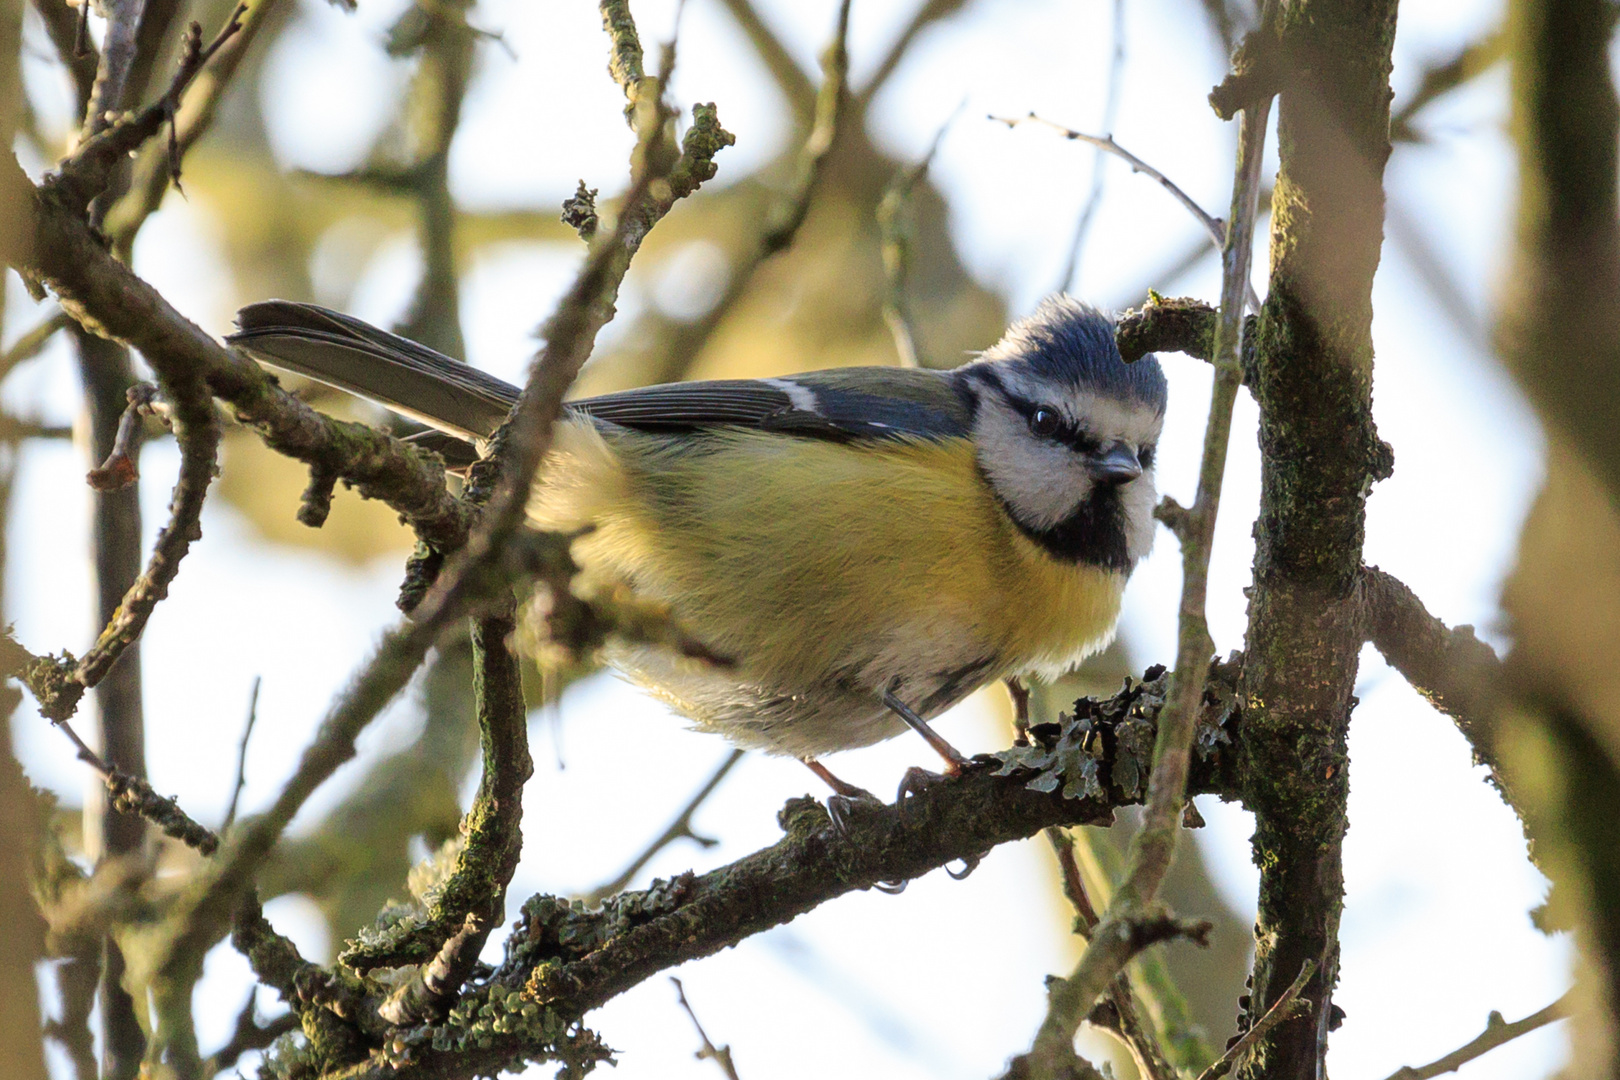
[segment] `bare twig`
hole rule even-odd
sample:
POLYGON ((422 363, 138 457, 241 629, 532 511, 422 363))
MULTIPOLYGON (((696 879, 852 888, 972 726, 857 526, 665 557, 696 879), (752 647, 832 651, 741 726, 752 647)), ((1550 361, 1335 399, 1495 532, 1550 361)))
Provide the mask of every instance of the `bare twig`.
POLYGON ((127 392, 127 405, 119 421, 112 449, 103 462, 86 475, 87 484, 98 491, 117 491, 137 481, 139 475, 138 462, 131 452, 144 416, 150 412, 150 407, 156 395, 156 387, 147 383, 135 383, 127 392))
POLYGON ((1072 1056, 1075 1031, 1096 1000, 1151 936, 1144 929, 1164 919, 1154 900, 1175 850, 1205 670, 1213 650, 1205 613, 1208 572, 1230 434, 1232 409, 1242 377, 1238 358, 1260 181, 1260 170, 1270 97, 1250 103, 1243 111, 1232 199, 1232 220, 1223 245, 1222 299, 1214 353, 1215 377, 1196 498, 1183 542, 1183 574, 1177 666, 1158 729, 1153 768, 1142 826, 1132 841, 1131 870, 1116 892, 1075 972, 1051 990, 1046 1018, 1029 1053, 1014 1068, 1028 1068, 1035 1076, 1051 1076, 1072 1056))
POLYGON ((1570 1015, 1572 1008, 1571 994, 1567 994, 1542 1009, 1519 1021, 1507 1023, 1499 1012, 1493 1011, 1489 1014, 1485 1030, 1477 1037, 1458 1049, 1426 1065, 1418 1067, 1404 1066, 1390 1075, 1386 1080, 1426 1080, 1455 1071, 1463 1065, 1512 1040, 1570 1015))
POLYGON ((930 26, 953 15, 964 7, 968 0, 927 0, 917 11, 880 61, 868 81, 855 95, 856 116, 864 116, 872 101, 893 74, 919 35, 930 26))
POLYGON ((723 5, 741 27, 755 51, 766 66, 776 84, 786 97, 795 114, 803 122, 808 123, 815 109, 815 91, 809 79, 775 33, 767 26, 750 0, 722 0, 723 5))
POLYGON ((711 847, 716 841, 693 832, 691 822, 696 812, 744 755, 744 750, 734 748, 715 771, 692 797, 664 832, 635 857, 625 870, 610 881, 590 891, 585 897, 586 903, 593 906, 624 889, 647 864, 662 850, 680 839, 691 839, 703 847, 711 847))
POLYGON ((245 774, 248 745, 257 719, 257 708, 262 678, 255 675, 251 688, 247 715, 242 735, 239 741, 234 783, 228 809, 220 832, 228 832, 236 820, 240 797, 245 786, 245 774))
MULTIPOLYGON (((991 116, 987 118, 1013 128, 1025 123, 1033 123, 1053 129, 1067 139, 1086 143, 1120 158, 1128 163, 1134 172, 1142 173, 1157 181, 1201 223, 1215 244, 1225 249, 1227 241, 1227 231, 1225 223, 1204 211, 1201 206, 1161 172, 1119 145, 1111 136, 1097 136, 1086 134, 1045 119, 1032 112, 1025 117, 1015 118, 991 116)), ((1251 310, 1258 314, 1261 301, 1251 285, 1246 280, 1243 285, 1247 302, 1251 310)))
POLYGON ((1252 1027, 1231 1045, 1220 1058, 1200 1074, 1197 1080, 1218 1080, 1232 1070, 1253 1048, 1266 1033, 1278 1023, 1298 1010, 1299 996, 1318 964, 1307 959, 1293 982, 1252 1027))
MULTIPOLYGON (((1095 215, 1101 204, 1105 188, 1106 172, 1102 148, 1093 154, 1090 190, 1078 220, 1065 263, 1054 292, 1078 291, 1077 277, 1084 248, 1095 215)), ((1111 137, 1117 117, 1125 56, 1125 0, 1115 0, 1112 13, 1113 46, 1100 128, 1111 137)))
POLYGON ((926 176, 945 134, 962 109, 964 101, 939 128, 922 159, 913 165, 899 170, 889 184, 876 211, 880 234, 885 287, 882 311, 896 347, 899 365, 908 368, 920 367, 911 317, 905 291, 910 265, 910 235, 905 213, 915 186, 926 176))
MULTIPOLYGON (((186 87, 208 61, 241 27, 240 18, 245 7, 238 6, 214 38, 206 46, 202 43, 200 26, 194 22, 189 28, 183 45, 179 68, 164 95, 152 104, 134 113, 123 116, 103 130, 97 130, 60 164, 56 173, 46 179, 45 189, 65 205, 81 211, 106 188, 114 170, 128 154, 156 135, 164 123, 172 120, 186 87)), ((171 129, 170 157, 171 179, 178 183, 179 165, 173 134, 171 129)))
POLYGON ((1465 44, 1447 59, 1424 68, 1415 91, 1391 117, 1390 136, 1392 141, 1425 141, 1425 136, 1411 125, 1417 114, 1438 98, 1463 85, 1489 70, 1502 60, 1506 52, 1506 36, 1500 27, 1494 27, 1479 38, 1465 44))
POLYGON ((1099 917, 1086 891, 1082 874, 1075 857, 1073 837, 1064 829, 1053 827, 1045 830, 1045 834, 1058 859, 1062 878, 1064 894, 1076 911, 1076 932, 1088 937, 1098 924, 1099 917))
POLYGON ((128 191, 107 213, 102 227, 114 240, 115 248, 127 256, 134 238, 147 217, 158 208, 171 182, 179 189, 179 165, 184 156, 211 127, 221 100, 246 52, 281 0, 250 0, 237 6, 233 18, 239 29, 216 40, 190 84, 174 102, 170 122, 170 139, 168 147, 149 146, 140 154, 128 191))
POLYGON ((684 993, 684 988, 679 978, 671 976, 670 980, 677 991, 678 1003, 692 1021, 702 1043, 702 1047, 694 1056, 699 1060, 713 1060, 729 1080, 740 1080, 734 1065, 729 1045, 716 1047, 710 1040, 691 1007, 684 993))
POLYGON ((55 725, 74 744, 79 758, 102 776, 114 809, 137 815, 159 827, 161 831, 206 855, 211 855, 219 846, 219 836, 189 817, 174 799, 158 796, 147 781, 116 769, 87 745, 65 719, 55 725))
POLYGON ((728 314, 749 294, 758 270, 772 257, 790 247, 806 217, 849 107, 847 80, 848 58, 846 44, 850 2, 841 3, 833 37, 822 53, 823 81, 815 92, 813 125, 798 155, 793 185, 773 202, 759 222, 759 234, 745 245, 744 252, 732 268, 723 294, 697 319, 678 323, 661 334, 652 335, 649 369, 638 373, 638 380, 654 383, 676 381, 683 377, 728 314))
POLYGON ((72 324, 72 318, 65 312, 57 310, 45 318, 18 338, 9 349, 0 354, 0 380, 4 379, 16 366, 38 355, 49 343, 56 333, 72 324))

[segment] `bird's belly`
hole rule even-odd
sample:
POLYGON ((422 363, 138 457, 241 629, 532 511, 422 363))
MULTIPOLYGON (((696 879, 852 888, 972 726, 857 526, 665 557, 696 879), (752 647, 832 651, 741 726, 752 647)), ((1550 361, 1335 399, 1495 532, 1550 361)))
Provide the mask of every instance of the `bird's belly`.
POLYGON ((551 488, 539 493, 539 523, 552 527, 593 526, 574 551, 586 575, 628 585, 643 597, 667 604, 682 628, 730 666, 679 657, 655 646, 623 645, 610 649, 608 661, 704 729, 717 731, 739 745, 805 757, 868 745, 905 730, 881 701, 888 689, 925 717, 936 715, 987 681, 1026 670, 1060 671, 1112 638, 1123 574, 1053 561, 1015 531, 982 485, 969 447, 932 444, 860 450, 825 442, 743 434, 710 440, 701 452, 636 435, 605 440, 575 428, 574 464, 550 469, 551 488))

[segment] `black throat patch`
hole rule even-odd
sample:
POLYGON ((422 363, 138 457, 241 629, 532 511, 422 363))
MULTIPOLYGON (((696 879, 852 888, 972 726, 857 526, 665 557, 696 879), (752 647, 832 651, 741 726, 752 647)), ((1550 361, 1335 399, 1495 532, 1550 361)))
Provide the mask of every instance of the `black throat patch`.
POLYGON ((1118 487, 1098 485, 1085 502, 1081 503, 1069 517, 1051 527, 1036 528, 1023 521, 998 493, 997 497, 1008 516, 1025 536, 1055 558, 1065 562, 1081 563, 1127 574, 1133 569, 1134 561, 1129 554, 1125 518, 1118 487))

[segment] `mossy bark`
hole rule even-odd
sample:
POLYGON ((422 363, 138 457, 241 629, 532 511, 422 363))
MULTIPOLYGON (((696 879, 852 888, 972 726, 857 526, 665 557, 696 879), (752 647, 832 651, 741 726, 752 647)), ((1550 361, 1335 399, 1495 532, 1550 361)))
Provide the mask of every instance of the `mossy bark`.
POLYGON ((1251 1016, 1259 1016, 1285 991, 1307 960, 1321 965, 1303 992, 1312 1007, 1274 1028, 1240 1071, 1244 1077, 1318 1077, 1331 1014, 1343 887, 1341 854, 1348 790, 1346 739, 1361 641, 1357 587, 1364 535, 1364 500, 1373 482, 1389 474, 1389 452, 1376 436, 1371 415, 1371 286, 1380 256, 1383 208, 1382 173, 1389 151, 1390 69, 1396 10, 1394 1, 1306 0, 1284 5, 1280 13, 1279 173, 1273 197, 1272 276, 1260 327, 1253 391, 1261 409, 1262 489, 1244 679, 1244 801, 1257 817, 1253 856, 1261 871, 1251 1016))

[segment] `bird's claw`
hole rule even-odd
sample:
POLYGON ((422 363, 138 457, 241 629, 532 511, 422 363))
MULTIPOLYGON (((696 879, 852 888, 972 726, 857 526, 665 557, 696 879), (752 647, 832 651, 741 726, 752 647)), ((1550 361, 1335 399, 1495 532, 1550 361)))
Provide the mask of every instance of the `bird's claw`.
POLYGON ((843 793, 831 795, 825 800, 830 820, 836 834, 842 839, 848 839, 851 835, 853 820, 861 812, 886 806, 876 796, 862 789, 850 787, 843 793))
POLYGON ((948 778, 950 774, 935 773, 919 767, 914 766, 907 769, 898 786, 896 800, 896 806, 903 809, 911 798, 921 795, 930 787, 948 778))
POLYGON ((963 865, 960 872, 951 869, 949 865, 945 866, 946 873, 954 880, 962 880, 969 876, 981 863, 981 857, 977 855, 970 855, 962 858, 963 865))

